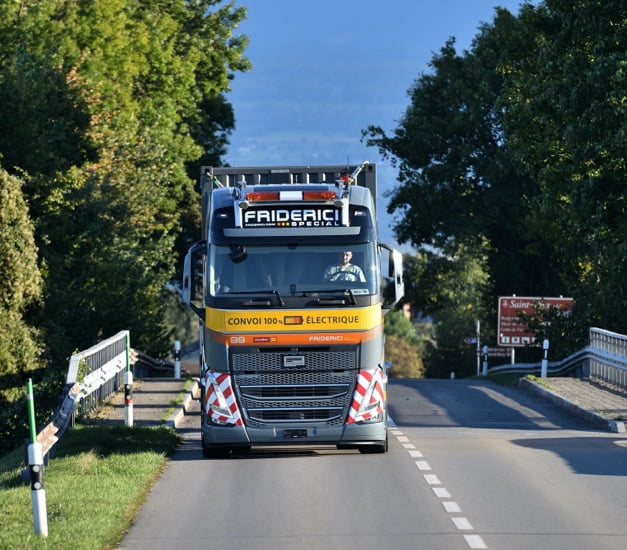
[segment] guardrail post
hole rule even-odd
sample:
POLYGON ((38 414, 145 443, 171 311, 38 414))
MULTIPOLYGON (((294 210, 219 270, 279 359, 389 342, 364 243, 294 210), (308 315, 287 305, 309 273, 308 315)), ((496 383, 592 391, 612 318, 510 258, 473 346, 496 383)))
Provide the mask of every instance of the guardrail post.
POLYGON ((47 537, 48 533, 47 513, 45 492, 43 482, 43 459, 42 444, 37 442, 36 435, 34 401, 32 379, 29 379, 27 385, 27 402, 29 421, 30 438, 31 442, 28 446, 28 455, 31 489, 31 496, 35 534, 38 536, 47 537))
POLYGON ((126 355, 126 370, 124 380, 124 386, 125 418, 125 424, 128 428, 133 426, 133 403, 132 394, 133 374, 131 369, 130 354, 130 347, 129 336, 127 333, 125 337, 126 355))
POLYGON ((132 372, 129 370, 125 372, 124 383, 125 420, 125 424, 128 428, 133 426, 133 401, 132 394, 133 376, 132 372))
POLYGON ((541 378, 546 378, 548 374, 548 360, 549 340, 544 338, 543 343, 543 356, 541 364, 541 378))
POLYGON ((178 339, 174 343, 174 378, 179 379, 181 376, 181 343, 178 339))

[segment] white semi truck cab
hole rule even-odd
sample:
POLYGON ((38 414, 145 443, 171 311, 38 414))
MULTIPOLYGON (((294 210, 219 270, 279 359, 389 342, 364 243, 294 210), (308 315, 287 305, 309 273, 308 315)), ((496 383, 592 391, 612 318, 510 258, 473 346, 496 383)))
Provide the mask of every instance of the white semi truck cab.
POLYGON ((386 370, 384 358, 383 316, 404 296, 401 253, 379 242, 376 221, 376 165, 365 162, 355 166, 203 167, 201 175, 202 239, 189 249, 184 263, 183 298, 200 319, 201 430, 203 454, 208 457, 261 445, 335 445, 341 448, 357 448, 363 452, 385 452, 387 448, 386 370))

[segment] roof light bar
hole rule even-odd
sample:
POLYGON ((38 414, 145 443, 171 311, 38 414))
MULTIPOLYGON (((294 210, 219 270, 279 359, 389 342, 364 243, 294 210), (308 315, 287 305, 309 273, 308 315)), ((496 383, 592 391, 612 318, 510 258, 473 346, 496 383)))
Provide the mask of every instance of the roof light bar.
POLYGON ((247 192, 245 198, 248 201, 275 201, 279 200, 279 192, 247 192))
POLYGON ((303 200, 335 200, 337 196, 335 191, 303 191, 303 200))
POLYGON ((253 191, 245 193, 245 200, 250 202, 261 201, 298 201, 302 200, 309 201, 332 201, 336 199, 337 195, 335 191, 282 191, 278 192, 266 191, 253 191))

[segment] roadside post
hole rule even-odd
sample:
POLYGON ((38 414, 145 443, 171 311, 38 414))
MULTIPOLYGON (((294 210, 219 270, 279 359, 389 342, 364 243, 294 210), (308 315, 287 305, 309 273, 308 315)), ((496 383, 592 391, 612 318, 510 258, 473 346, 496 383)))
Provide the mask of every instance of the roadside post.
POLYGON ((124 379, 124 395, 125 411, 124 409, 125 425, 128 427, 133 427, 134 420, 133 417, 133 400, 132 396, 133 374, 131 369, 129 336, 128 333, 125 337, 126 353, 126 369, 124 379))
POLYGON ((548 360, 549 340, 544 338, 543 343, 543 356, 541 364, 541 378, 546 378, 548 374, 548 360))
POLYGON ((174 343, 174 378, 179 379, 181 376, 181 343, 178 339, 174 343))
POLYGON ((480 320, 476 320, 476 365, 477 375, 479 374, 480 368, 480 359, 481 359, 480 355, 481 351, 480 338, 480 320))
POLYGON ((34 401, 32 379, 28 379, 26 392, 29 422, 30 442, 28 446, 28 456, 31 490, 31 496, 35 534, 38 536, 47 537, 48 533, 47 513, 45 491, 43 483, 43 457, 42 444, 37 441, 36 433, 34 401))

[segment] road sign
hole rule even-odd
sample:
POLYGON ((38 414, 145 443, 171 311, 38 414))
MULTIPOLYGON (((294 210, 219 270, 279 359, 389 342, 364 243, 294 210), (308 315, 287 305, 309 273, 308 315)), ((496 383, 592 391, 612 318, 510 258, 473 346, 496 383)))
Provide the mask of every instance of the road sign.
POLYGON ((536 304, 543 308, 556 307, 561 310, 567 312, 572 310, 573 298, 564 298, 524 297, 510 296, 510 297, 498 297, 498 339, 497 343, 499 346, 514 347, 525 347, 531 345, 537 345, 534 334, 525 323, 521 323, 519 316, 520 312, 531 316, 535 311, 536 304))
POLYGON ((464 344, 476 344, 477 342, 477 338, 475 337, 468 337, 464 339, 464 344))

